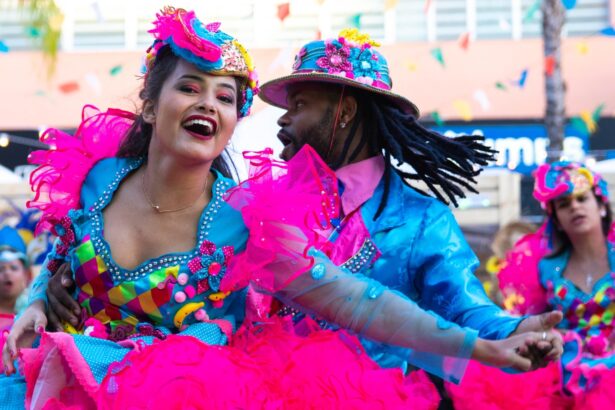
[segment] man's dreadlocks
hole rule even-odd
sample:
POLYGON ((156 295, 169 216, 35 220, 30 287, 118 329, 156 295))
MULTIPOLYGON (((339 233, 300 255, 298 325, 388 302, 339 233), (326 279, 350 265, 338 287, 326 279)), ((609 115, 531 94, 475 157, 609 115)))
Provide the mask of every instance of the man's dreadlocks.
POLYGON ((354 159, 367 143, 371 151, 380 153, 385 157, 384 194, 374 218, 379 216, 387 204, 390 186, 391 172, 396 172, 401 176, 405 183, 423 194, 429 194, 409 184, 410 180, 422 180, 436 198, 446 204, 451 202, 458 207, 457 199, 465 197, 464 188, 472 192, 477 192, 473 186, 476 182, 474 178, 481 172, 481 168, 494 158, 495 151, 484 145, 482 136, 462 136, 450 138, 424 128, 412 115, 404 113, 385 97, 354 89, 351 93, 357 98, 358 108, 357 115, 344 146, 336 169, 348 155, 349 162, 354 159), (348 152, 360 122, 364 126, 358 144, 349 156, 348 152), (404 165, 411 167, 415 172, 406 171, 404 165))

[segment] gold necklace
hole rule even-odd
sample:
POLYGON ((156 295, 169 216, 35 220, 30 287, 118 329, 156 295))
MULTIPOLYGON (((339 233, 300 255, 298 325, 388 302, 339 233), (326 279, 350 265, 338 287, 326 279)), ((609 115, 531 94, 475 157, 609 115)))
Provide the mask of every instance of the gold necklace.
POLYGON ((205 182, 204 187, 202 191, 199 195, 193 202, 186 206, 181 207, 176 209, 160 209, 159 205, 154 204, 147 192, 145 180, 145 169, 141 176, 141 186, 143 194, 148 203, 153 210, 160 214, 163 213, 172 213, 181 211, 190 208, 196 204, 200 198, 205 192, 207 188, 208 184, 208 177, 205 178, 205 182))

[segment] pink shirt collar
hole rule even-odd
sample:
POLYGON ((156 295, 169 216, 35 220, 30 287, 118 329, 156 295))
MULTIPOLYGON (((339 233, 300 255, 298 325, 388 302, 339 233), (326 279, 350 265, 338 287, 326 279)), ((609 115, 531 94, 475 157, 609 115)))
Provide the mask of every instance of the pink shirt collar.
POLYGON ((374 157, 344 166, 336 171, 336 175, 343 184, 344 188, 341 198, 343 213, 347 215, 355 210, 372 197, 375 190, 384 173, 384 158, 381 156, 374 156, 374 157))

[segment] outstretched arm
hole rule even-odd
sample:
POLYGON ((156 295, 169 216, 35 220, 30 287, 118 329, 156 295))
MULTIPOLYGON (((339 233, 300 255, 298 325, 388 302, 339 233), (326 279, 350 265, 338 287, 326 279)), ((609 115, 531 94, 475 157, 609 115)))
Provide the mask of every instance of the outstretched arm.
POLYGON ((478 330, 479 336, 488 339, 501 339, 513 334, 522 319, 511 316, 497 306, 487 297, 481 284, 474 274, 478 261, 465 239, 458 225, 449 209, 438 203, 433 203, 425 212, 420 232, 408 263, 408 271, 416 278, 414 283, 420 296, 419 304, 425 308, 434 311, 446 319, 462 326, 478 330))
POLYGON ((334 265, 321 253, 311 249, 307 258, 301 257, 300 251, 306 242, 302 233, 278 223, 276 228, 282 231, 278 237, 284 237, 284 247, 264 269, 273 272, 274 276, 256 274, 255 285, 259 287, 260 278, 269 277, 271 281, 260 288, 274 294, 285 303, 320 317, 367 338, 393 347, 397 355, 412 363, 449 380, 456 381, 461 380, 468 358, 474 358, 495 366, 512 367, 522 370, 529 370, 532 366, 531 360, 522 357, 531 345, 538 342, 539 336, 535 334, 523 335, 506 341, 494 342, 478 339, 476 331, 462 328, 445 320, 431 312, 426 312, 404 295, 390 290, 377 281, 360 275, 354 275, 334 265))

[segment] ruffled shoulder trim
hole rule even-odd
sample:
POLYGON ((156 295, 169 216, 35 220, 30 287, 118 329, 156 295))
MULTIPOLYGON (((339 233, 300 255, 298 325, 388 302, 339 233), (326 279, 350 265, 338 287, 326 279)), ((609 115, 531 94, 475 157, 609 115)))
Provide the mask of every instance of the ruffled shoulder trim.
POLYGON ((267 268, 268 264, 282 255, 297 262, 295 275, 298 275, 313 264, 313 258, 307 254, 311 247, 318 249, 328 240, 322 233, 331 228, 331 220, 339 215, 340 207, 338 191, 338 181, 335 174, 310 146, 306 145, 289 162, 282 162, 272 159, 273 152, 269 149, 259 152, 244 153, 244 157, 249 161, 249 178, 238 186, 228 191, 225 200, 230 205, 241 212, 244 222, 250 233, 245 251, 235 258, 231 275, 226 276, 222 286, 226 289, 234 289, 245 286, 249 280, 258 281, 261 289, 272 293, 278 290, 273 284, 275 272, 267 268))
POLYGON ((134 113, 112 108, 102 112, 92 105, 86 105, 82 112, 82 121, 74 136, 57 129, 48 129, 39 139, 50 146, 49 150, 32 151, 28 159, 31 164, 40 165, 30 176, 30 182, 35 198, 28 202, 28 207, 42 210, 42 216, 36 228, 36 233, 50 230, 69 210, 81 208, 81 189, 87 175, 96 163, 102 159, 112 157, 116 154, 125 135, 134 122, 134 113))
POLYGON ((498 274, 499 285, 504 297, 504 303, 506 310, 516 314, 529 314, 542 313, 546 307, 546 291, 540 282, 539 269, 539 264, 542 259, 550 250, 546 224, 543 224, 536 232, 522 237, 507 255, 503 267, 498 274))

